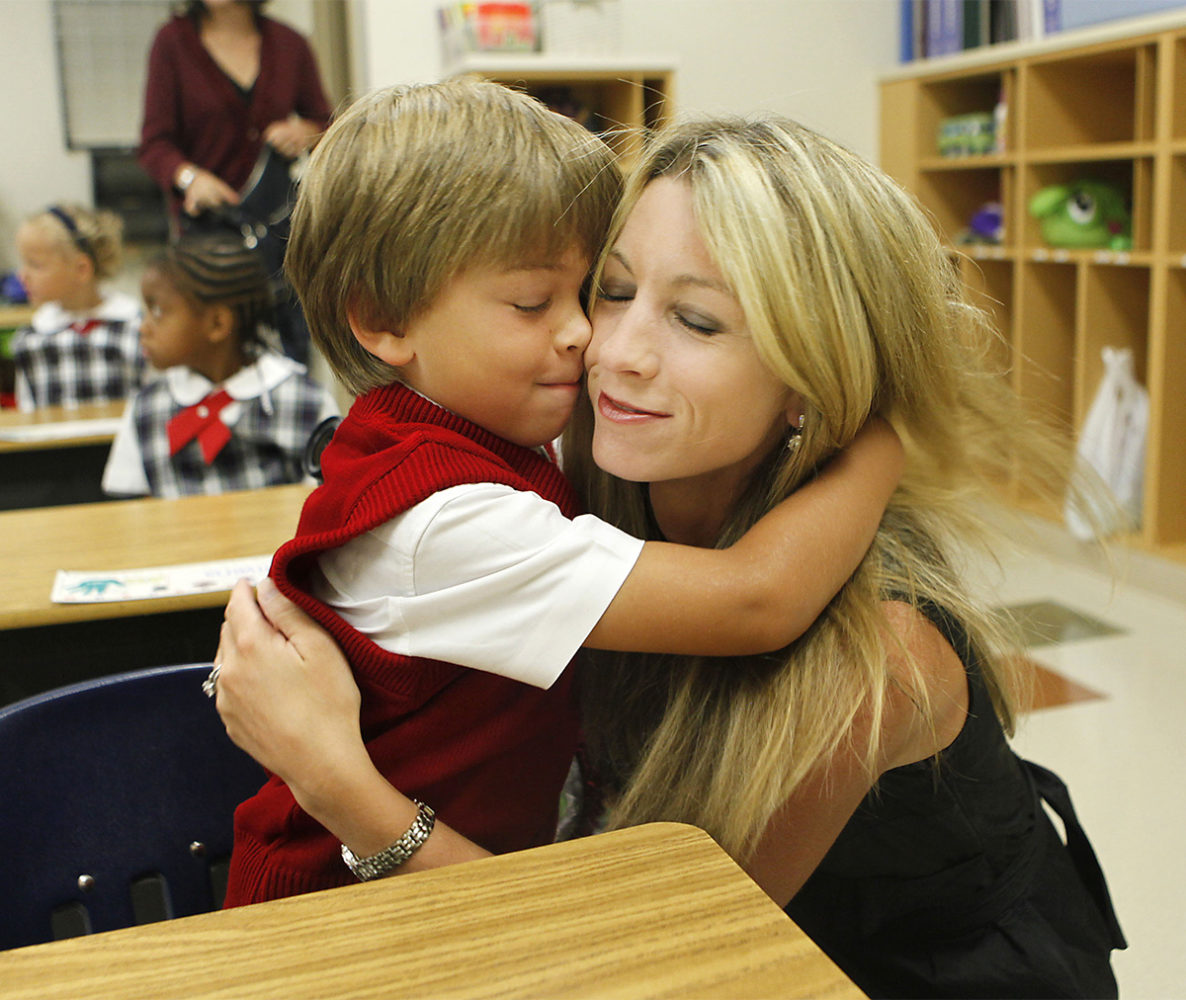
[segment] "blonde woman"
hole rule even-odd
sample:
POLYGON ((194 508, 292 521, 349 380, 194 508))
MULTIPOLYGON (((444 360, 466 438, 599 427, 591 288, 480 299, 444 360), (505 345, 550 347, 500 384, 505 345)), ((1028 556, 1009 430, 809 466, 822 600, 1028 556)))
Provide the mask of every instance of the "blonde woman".
MULTIPOLYGON (((805 635, 781 653, 735 663, 658 655, 598 654, 581 678, 587 740, 609 804, 608 826, 677 819, 707 829, 871 996, 1115 996, 1109 951, 1124 944, 1101 873, 1058 778, 1019 759, 1006 743, 1026 685, 996 618, 969 595, 955 568, 968 543, 987 540, 977 502, 990 500, 1001 478, 1020 468, 1041 493, 1063 491, 1071 468, 1064 445, 1027 420, 1001 378, 984 364, 991 336, 982 314, 968 305, 942 248, 916 205, 881 173, 839 147, 788 121, 689 122, 659 135, 630 179, 596 278, 592 341, 585 356, 590 406, 579 407, 566 444, 567 466, 593 511, 641 537, 708 546, 727 545, 846 444, 872 413, 890 418, 907 444, 907 470, 863 565, 805 635), (1065 846, 1042 809, 1043 799, 1062 815, 1069 840, 1065 846), (788 434, 787 407, 803 416, 788 434)), ((241 587, 228 608, 219 703, 232 737, 306 791, 313 810, 330 828, 380 830, 393 789, 371 781, 358 751, 356 700, 325 638, 266 588, 260 596, 274 632, 241 587), (336 703, 339 725, 308 736, 300 727, 303 698, 336 703)), ((419 865, 468 848, 442 842, 419 865)))

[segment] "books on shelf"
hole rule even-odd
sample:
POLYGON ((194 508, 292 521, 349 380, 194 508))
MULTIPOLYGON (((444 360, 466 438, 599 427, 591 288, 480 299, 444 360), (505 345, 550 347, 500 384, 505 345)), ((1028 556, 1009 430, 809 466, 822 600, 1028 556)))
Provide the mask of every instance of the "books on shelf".
POLYGON ((949 55, 991 44, 1040 38, 1060 30, 1062 26, 1062 0, 901 0, 901 57, 903 61, 949 55))

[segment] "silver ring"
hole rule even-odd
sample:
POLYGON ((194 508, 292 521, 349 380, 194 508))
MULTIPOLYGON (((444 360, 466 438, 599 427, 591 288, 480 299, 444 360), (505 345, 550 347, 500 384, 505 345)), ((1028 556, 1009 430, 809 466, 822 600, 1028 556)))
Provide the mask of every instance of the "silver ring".
POLYGON ((209 675, 202 683, 202 689, 208 698, 214 698, 216 694, 217 683, 221 667, 221 663, 214 663, 213 667, 209 675))

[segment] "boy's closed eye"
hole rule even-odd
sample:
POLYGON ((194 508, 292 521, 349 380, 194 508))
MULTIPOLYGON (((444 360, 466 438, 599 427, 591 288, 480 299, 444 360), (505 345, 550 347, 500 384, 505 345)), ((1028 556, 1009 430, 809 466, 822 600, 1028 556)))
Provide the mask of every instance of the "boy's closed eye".
POLYGON ((552 302, 550 297, 543 301, 535 304, 529 302, 516 302, 512 303, 515 309, 521 312, 528 313, 543 313, 551 306, 552 302))

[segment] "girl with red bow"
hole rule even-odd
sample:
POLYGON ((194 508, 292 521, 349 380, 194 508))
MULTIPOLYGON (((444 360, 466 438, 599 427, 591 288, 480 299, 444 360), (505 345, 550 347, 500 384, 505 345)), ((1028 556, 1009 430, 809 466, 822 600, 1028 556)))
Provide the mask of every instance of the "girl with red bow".
POLYGON ((162 374, 130 399, 103 476, 103 491, 122 496, 149 494, 170 497, 263 487, 302 480, 304 448, 316 426, 339 411, 328 390, 309 376, 303 366, 268 346, 266 338, 273 311, 268 277, 257 254, 234 235, 186 236, 153 259, 145 269, 141 287, 145 308, 140 334, 144 355, 162 374))

